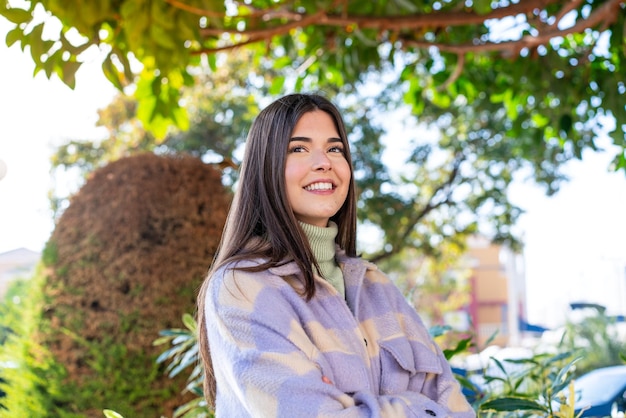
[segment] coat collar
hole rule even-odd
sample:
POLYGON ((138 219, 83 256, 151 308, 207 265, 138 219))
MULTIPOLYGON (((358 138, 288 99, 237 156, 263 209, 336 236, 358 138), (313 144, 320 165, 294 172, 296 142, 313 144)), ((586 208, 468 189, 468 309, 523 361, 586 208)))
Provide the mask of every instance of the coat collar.
MULTIPOLYGON (((359 258, 347 256, 338 246, 336 258, 344 277, 346 293, 345 298, 353 313, 357 312, 359 308, 358 303, 361 290, 367 273, 378 270, 377 265, 359 258)), ((299 287, 303 285, 300 281, 302 277, 301 272, 297 264, 293 261, 286 261, 285 263, 268 269, 269 273, 283 277, 289 282, 292 287, 299 287), (297 284, 292 282, 293 279, 301 283, 297 284)), ((324 280, 316 276, 316 280, 324 280)))
MULTIPOLYGON (((369 270, 378 270, 376 265, 361 258, 351 257, 347 256, 344 250, 337 247, 336 259, 344 274, 344 279, 347 276, 363 276, 364 273, 369 270)), ((269 268, 269 272, 275 275, 282 276, 296 275, 301 272, 298 266, 294 261, 285 261, 279 265, 269 268)))

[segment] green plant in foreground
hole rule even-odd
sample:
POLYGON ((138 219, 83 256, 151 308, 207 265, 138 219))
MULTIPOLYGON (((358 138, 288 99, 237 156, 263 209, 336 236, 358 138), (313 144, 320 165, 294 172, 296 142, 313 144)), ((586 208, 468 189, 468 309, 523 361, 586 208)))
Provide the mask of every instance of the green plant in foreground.
POLYGON ((495 367, 493 372, 484 376, 484 381, 489 393, 485 400, 478 407, 479 416, 492 416, 494 412, 500 417, 518 417, 522 413, 526 416, 536 416, 556 418, 574 418, 575 389, 574 384, 574 364, 581 358, 575 357, 575 351, 556 354, 539 354, 527 359, 511 359, 500 361, 492 357, 495 367))
MULTIPOLYGON (((37 297, 38 283, 35 279, 16 284, 10 291, 9 296, 0 306, 0 325, 11 329, 0 349, 2 361, 11 360, 18 366, 15 370, 3 370, 3 376, 10 384, 0 386, 7 392, 7 397, 1 400, 11 411, 11 416, 32 416, 71 418, 84 417, 71 409, 78 392, 73 392, 68 400, 68 390, 59 383, 63 381, 63 370, 47 357, 44 347, 36 345, 30 337, 42 324, 40 316, 35 315, 41 309, 33 309, 42 303, 37 297)), ((575 389, 572 384, 574 371, 575 351, 558 354, 540 354, 529 359, 493 361, 494 366, 484 375, 485 385, 481 385, 483 391, 475 405, 479 417, 530 417, 575 418, 573 405, 575 389)), ((190 392, 196 397, 175 411, 174 418, 209 418, 213 415, 202 394, 202 374, 198 359, 198 348, 196 334, 197 325, 192 315, 187 314, 182 317, 183 328, 162 330, 154 345, 169 345, 155 361, 155 365, 167 364, 166 371, 170 377, 175 377, 185 372, 189 373, 185 390, 190 392)), ((467 338, 460 341, 456 347, 445 351, 448 358, 468 352, 472 345, 471 339, 467 338)), ((110 409, 101 410, 107 418, 122 418, 121 414, 110 409)), ((115 402, 109 402, 116 410, 125 414, 126 405, 115 402)), ((94 364, 104 367, 106 356, 91 358, 94 364)), ((133 379, 121 373, 116 379, 129 385, 133 379)), ((79 392, 96 390, 96 382, 89 388, 73 388, 79 392)), ((114 354, 115 358, 126 358, 125 350, 121 349, 114 354)), ((133 366, 129 363, 117 368, 127 370, 133 366)), ((138 398, 128 399, 129 404, 140 402, 138 398)), ((478 387, 465 379, 472 389, 478 387)))
MULTIPOLYGON (((573 381, 574 364, 580 359, 574 357, 575 351, 556 354, 540 354, 527 359, 503 360, 492 359, 496 368, 484 377, 484 386, 479 386, 463 376, 457 376, 462 386, 477 393, 477 414, 481 417, 528 417, 575 418, 574 411, 575 395, 573 381), (485 393, 478 393, 482 389, 485 393)), ((163 330, 154 345, 168 344, 172 345, 158 357, 157 362, 162 363, 169 362, 166 370, 171 378, 186 370, 191 370, 186 389, 194 394, 196 398, 176 410, 174 418, 212 417, 213 415, 203 396, 201 367, 198 360, 197 323, 191 315, 186 314, 182 317, 185 328, 163 330)), ((455 347, 443 351, 448 359, 456 355, 466 353, 472 346, 472 338, 463 338, 455 347)), ((430 331, 435 337, 446 332, 445 328, 434 328, 430 331)), ((107 418, 119 418, 119 415, 107 415, 107 418)))
POLYGON ((607 315, 603 307, 589 304, 593 307, 575 311, 579 316, 578 320, 569 319, 565 326, 565 330, 562 340, 562 347, 569 349, 580 348, 582 359, 577 364, 576 373, 580 375, 600 367, 612 366, 623 363, 622 356, 626 351, 626 342, 620 334, 617 318, 607 315))
POLYGON ((170 377, 175 377, 184 370, 191 369, 187 385, 185 389, 197 397, 176 409, 174 414, 174 418, 206 418, 213 417, 213 414, 206 402, 203 393, 202 369, 199 360, 199 356, 197 338, 197 323, 191 314, 185 314, 181 319, 186 328, 169 329, 160 331, 161 337, 154 341, 153 345, 161 345, 169 343, 172 346, 162 353, 156 360, 159 364, 169 362, 166 371, 170 377))
POLYGON ((43 302, 40 284, 41 276, 36 276, 27 280, 17 280, 11 283, 4 298, 0 302, 0 325, 5 332, 5 337, 0 345, 0 368, 3 380, 0 386, 0 390, 6 394, 1 400, 0 416, 31 417, 51 417, 76 418, 80 416, 62 409, 70 396, 60 383, 65 376, 65 369, 55 362, 47 348, 39 343, 33 336, 40 332, 42 325, 41 311, 39 308, 43 302))
POLYGON ((88 367, 106 378, 86 379, 80 383, 67 381, 66 367, 54 357, 45 343, 45 337, 51 335, 49 320, 46 316, 48 303, 42 291, 45 281, 44 273, 39 272, 31 278, 13 282, 0 302, 0 378, 0 391, 6 395, 0 399, 0 417, 85 418, 101 411, 103 407, 111 406, 127 416, 155 416, 156 411, 161 409, 161 403, 152 399, 169 399, 175 396, 176 388, 155 388, 150 384, 161 372, 162 368, 156 362, 156 356, 140 352, 132 352, 120 343, 113 343, 109 337, 88 341, 74 334, 74 343, 87 348, 83 367, 88 367), (115 391, 105 388, 114 381, 115 391))

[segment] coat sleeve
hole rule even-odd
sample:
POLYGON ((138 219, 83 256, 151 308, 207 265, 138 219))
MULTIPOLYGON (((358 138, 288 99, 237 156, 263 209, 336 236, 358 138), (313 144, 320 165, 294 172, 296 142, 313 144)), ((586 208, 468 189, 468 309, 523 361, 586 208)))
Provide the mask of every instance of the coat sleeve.
POLYGON ((290 298, 294 296, 286 293, 283 278, 235 270, 219 270, 212 279, 207 296, 205 313, 212 360, 217 384, 217 416, 286 417, 416 417, 424 418, 441 417, 465 418, 475 416, 474 411, 463 414, 453 414, 422 394, 410 391, 387 395, 360 392, 348 394, 325 382, 312 345, 307 345, 306 336, 290 298))

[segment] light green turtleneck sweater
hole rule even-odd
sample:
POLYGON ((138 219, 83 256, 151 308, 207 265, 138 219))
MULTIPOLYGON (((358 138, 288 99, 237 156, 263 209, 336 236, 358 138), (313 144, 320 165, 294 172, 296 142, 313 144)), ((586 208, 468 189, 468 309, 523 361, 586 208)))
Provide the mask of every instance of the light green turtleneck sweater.
POLYGON ((326 228, 311 225, 300 222, 299 223, 308 239, 314 256, 320 268, 322 276, 332 285, 334 286, 341 295, 345 297, 345 286, 342 272, 335 260, 336 249, 335 238, 338 232, 338 227, 332 220, 326 228))

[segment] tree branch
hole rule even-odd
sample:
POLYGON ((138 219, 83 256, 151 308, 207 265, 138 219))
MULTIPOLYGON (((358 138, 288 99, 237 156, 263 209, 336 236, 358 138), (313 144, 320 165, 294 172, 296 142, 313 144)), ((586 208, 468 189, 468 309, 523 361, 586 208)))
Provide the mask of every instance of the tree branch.
POLYGON ((562 0, 529 0, 494 9, 489 14, 479 14, 472 11, 442 11, 423 14, 415 14, 391 16, 360 16, 354 15, 345 17, 329 14, 320 24, 336 26, 346 26, 355 25, 362 29, 377 29, 381 30, 396 29, 412 30, 426 28, 446 28, 452 26, 465 26, 473 24, 482 24, 487 20, 498 19, 519 14, 526 14, 554 3, 558 3, 562 0))
MULTIPOLYGON (((426 205, 419 211, 415 212, 415 216, 411 217, 400 237, 401 242, 406 241, 417 224, 432 211, 447 204, 450 204, 451 190, 452 185, 459 175, 460 164, 466 159, 460 153, 455 159, 452 168, 447 179, 434 190, 426 205), (441 192, 446 190, 445 197, 436 202, 433 201, 441 192)), ((392 250, 388 251, 383 250, 369 258, 369 260, 375 263, 390 257, 399 252, 399 247, 395 246, 392 250)))
POLYGON ((556 37, 563 37, 569 34, 582 32, 586 29, 602 24, 615 21, 618 15, 618 12, 623 0, 609 0, 594 11, 588 18, 579 21, 574 25, 565 29, 560 29, 552 27, 536 36, 525 36, 518 40, 501 42, 496 43, 492 42, 487 42, 483 44, 470 44, 454 45, 405 39, 401 40, 405 45, 421 48, 436 47, 441 51, 459 54, 465 54, 471 52, 512 51, 518 51, 524 48, 532 48, 547 43, 552 39, 556 37))
MULTIPOLYGON (((207 28, 200 30, 204 37, 218 37, 227 34, 244 36, 244 40, 214 48, 203 48, 195 51, 196 54, 211 53, 228 50, 256 42, 267 41, 274 37, 288 34, 291 30, 312 25, 345 27, 354 26, 360 29, 376 29, 380 31, 393 30, 398 34, 397 40, 406 46, 423 49, 435 47, 442 51, 462 55, 472 52, 506 52, 508 56, 513 56, 525 48, 533 48, 546 43, 555 37, 561 37, 573 33, 577 33, 604 23, 604 27, 617 18, 623 0, 609 0, 599 7, 586 19, 579 20, 575 25, 565 29, 559 29, 556 24, 547 27, 536 36, 525 36, 518 40, 499 42, 471 43, 454 45, 450 44, 417 40, 401 34, 401 30, 426 28, 431 29, 445 27, 484 23, 487 19, 497 19, 522 13, 528 13, 551 4, 560 2, 557 0, 528 0, 497 9, 483 16, 473 12, 443 12, 384 17, 347 15, 345 10, 346 0, 336 0, 332 7, 344 5, 341 15, 330 14, 322 9, 311 15, 291 12, 287 15, 279 13, 282 20, 288 19, 288 23, 269 28, 240 30, 224 28, 207 28)), ((568 12, 574 9, 580 0, 572 0, 556 15, 557 23, 568 12)), ((264 12, 262 21, 274 20, 276 11, 264 12)), ((170 2, 180 3, 177 0, 166 0, 170 2)))
POLYGON ((169 4, 173 7, 193 14, 205 17, 219 18, 222 19, 226 17, 226 13, 220 13, 209 10, 203 9, 198 8, 194 6, 191 6, 181 1, 177 0, 163 0, 169 4))
POLYGON ((458 61, 456 66, 454 70, 445 82, 436 88, 439 91, 443 91, 450 85, 456 81, 461 75, 463 71, 465 63, 465 54, 458 54, 458 61))
MULTIPOLYGON (((280 18, 289 18, 291 22, 271 28, 242 30, 223 28, 206 28, 201 30, 201 34, 205 36, 218 36, 224 34, 234 34, 265 37, 272 36, 276 33, 285 34, 295 27, 302 27, 312 24, 324 26, 335 26, 339 27, 356 26, 362 29, 377 29, 381 31, 392 29, 397 30, 412 30, 424 28, 443 28, 451 26, 463 26, 483 23, 487 20, 498 19, 519 14, 525 14, 553 3, 558 3, 562 0, 528 0, 493 10, 487 14, 478 14, 474 12, 443 11, 424 14, 416 14, 389 16, 370 16, 348 15, 345 9, 339 14, 329 13, 325 10, 320 10, 310 16, 304 13, 292 13, 288 16, 280 15, 280 18)), ((265 22, 274 20, 275 16, 267 12, 262 16, 265 22)), ((336 1, 330 8, 334 8, 343 1, 336 1)))
MULTIPOLYGON (((284 6, 280 4, 273 7, 269 7, 265 9, 257 9, 245 4, 241 7, 246 7, 250 12, 244 16, 247 18, 251 18, 262 17, 266 19, 294 19, 299 20, 300 14, 287 10, 284 6)), ((173 7, 202 17, 206 17, 223 19, 227 17, 237 17, 235 16, 229 16, 225 13, 204 9, 189 5, 179 0, 163 0, 173 7)))

